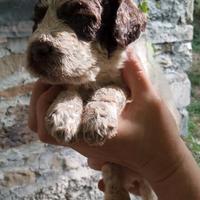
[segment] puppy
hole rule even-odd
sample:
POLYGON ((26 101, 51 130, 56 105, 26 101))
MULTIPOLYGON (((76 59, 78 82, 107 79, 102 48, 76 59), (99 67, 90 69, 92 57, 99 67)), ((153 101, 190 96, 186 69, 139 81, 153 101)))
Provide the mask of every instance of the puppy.
MULTIPOLYGON (((117 130, 118 118, 127 101, 127 95, 124 84, 121 78, 120 70, 123 66, 125 49, 128 45, 136 40, 145 29, 146 25, 146 17, 131 0, 39 0, 35 7, 33 33, 30 39, 27 54, 27 68, 30 73, 51 84, 63 85, 66 89, 61 92, 50 107, 45 118, 45 123, 47 131, 59 142, 66 144, 74 142, 80 138, 92 145, 100 145, 117 134, 117 130)), ((130 198, 127 191, 120 184, 119 177, 116 178, 119 173, 117 166, 110 165, 103 168, 104 181, 109 194, 105 195, 105 200, 125 200, 130 198)), ((159 75, 155 75, 154 71, 149 64, 146 57, 142 61, 150 78, 153 76, 154 84, 160 87, 159 75)), ((146 51, 146 43, 142 42, 137 42, 132 46, 139 55, 146 51)), ((154 199, 148 189, 148 194, 143 195, 143 199, 154 199)), ((144 187, 149 188, 148 184, 143 181, 144 187)), ((161 87, 161 91, 166 90, 161 87)))

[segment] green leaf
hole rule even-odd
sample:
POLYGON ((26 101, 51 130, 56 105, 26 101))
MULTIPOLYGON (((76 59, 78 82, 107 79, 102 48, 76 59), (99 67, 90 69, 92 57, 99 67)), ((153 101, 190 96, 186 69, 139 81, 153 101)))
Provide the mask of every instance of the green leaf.
POLYGON ((141 0, 141 1, 138 6, 140 10, 144 13, 148 13, 149 11, 148 3, 147 0, 141 0))

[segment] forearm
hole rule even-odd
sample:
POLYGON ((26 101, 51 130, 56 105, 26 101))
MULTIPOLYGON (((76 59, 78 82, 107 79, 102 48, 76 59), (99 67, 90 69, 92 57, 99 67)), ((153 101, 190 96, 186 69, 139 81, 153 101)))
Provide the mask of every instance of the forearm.
POLYGON ((200 170, 197 164, 191 154, 187 148, 184 144, 182 144, 181 149, 182 153, 184 156, 182 161, 179 166, 172 171, 169 175, 162 180, 155 182, 150 180, 150 183, 152 186, 159 199, 160 200, 189 200, 187 199, 195 200, 199 200, 200 198, 200 170))

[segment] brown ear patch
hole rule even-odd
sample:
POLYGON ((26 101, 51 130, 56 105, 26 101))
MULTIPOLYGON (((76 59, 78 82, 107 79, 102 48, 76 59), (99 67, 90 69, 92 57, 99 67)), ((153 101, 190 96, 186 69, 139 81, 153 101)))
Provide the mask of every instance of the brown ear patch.
POLYGON ((79 38, 83 40, 90 41, 95 39, 97 31, 100 29, 101 23, 101 17, 102 7, 101 7, 99 2, 97 1, 79 0, 75 0, 73 1, 68 1, 65 3, 58 9, 57 14, 58 18, 63 21, 72 28, 79 38))
POLYGON ((36 30, 38 25, 42 20, 44 18, 47 11, 48 7, 43 5, 41 2, 42 1, 38 1, 35 6, 34 9, 33 20, 34 24, 33 28, 33 32, 36 30))
POLYGON ((146 24, 147 19, 145 15, 138 9, 136 4, 134 4, 133 0, 104 0, 102 4, 103 8, 102 19, 102 26, 99 32, 98 37, 99 40, 102 46, 103 46, 107 49, 109 54, 111 54, 117 47, 118 46, 125 47, 132 42, 134 42, 140 36, 141 32, 145 30, 146 24))
POLYGON ((146 25, 146 16, 138 9, 136 5, 132 2, 134 0, 118 0, 118 1, 120 4, 117 12, 114 30, 114 37, 115 37, 118 44, 123 47, 127 46, 127 45, 136 40, 145 29, 146 25))

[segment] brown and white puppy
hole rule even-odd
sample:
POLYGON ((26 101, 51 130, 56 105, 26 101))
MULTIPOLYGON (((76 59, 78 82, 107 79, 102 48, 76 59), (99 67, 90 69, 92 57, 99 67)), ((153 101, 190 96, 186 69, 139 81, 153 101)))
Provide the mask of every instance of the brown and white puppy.
MULTIPOLYGON (((123 54, 127 46, 139 38, 141 32, 145 30, 146 22, 146 17, 137 7, 132 0, 39 0, 35 7, 33 34, 31 36, 27 53, 27 68, 32 74, 49 83, 54 84, 66 85, 66 89, 60 93, 48 110, 45 121, 47 130, 57 141, 70 144, 79 138, 82 138, 90 144, 102 144, 108 139, 117 134, 117 125, 118 117, 127 101, 127 97, 124 85, 121 79, 120 70, 123 66, 124 58, 123 54)), ((116 175, 119 169, 112 165, 102 169, 108 191, 105 196, 106 200, 125 200, 129 199, 129 195, 120 184, 120 180, 116 175)), ((159 75, 155 75, 154 71, 148 63, 147 56, 141 58, 151 79, 153 76, 154 84, 161 88, 159 75)), ((136 179, 148 189, 144 191, 143 199, 147 200, 154 199, 148 185, 141 178, 136 179)), ((134 47, 139 56, 144 54, 146 47, 144 43, 140 42, 135 42, 134 47)), ((164 88, 158 89, 162 92, 164 88)))
POLYGON ((67 85, 67 90, 62 92, 49 110, 46 120, 46 125, 47 129, 51 135, 61 142, 69 143, 75 140, 80 129, 83 134, 84 139, 91 144, 99 144, 112 137, 117 134, 117 119, 122 109, 126 102, 126 96, 124 92, 119 70, 122 66, 122 55, 126 46, 137 39, 142 31, 144 31, 146 23, 146 18, 130 0, 42 0, 37 3, 35 10, 33 35, 31 36, 27 55, 27 69, 34 75, 52 84, 58 84, 67 85))

